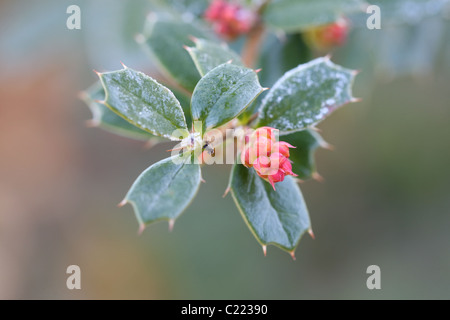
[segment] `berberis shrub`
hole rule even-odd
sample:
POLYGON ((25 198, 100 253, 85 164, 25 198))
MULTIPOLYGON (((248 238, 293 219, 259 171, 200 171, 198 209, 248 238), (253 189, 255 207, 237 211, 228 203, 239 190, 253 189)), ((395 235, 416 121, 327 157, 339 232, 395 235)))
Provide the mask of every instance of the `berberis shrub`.
POLYGON ((203 9, 188 13, 190 7, 179 13, 159 7, 149 14, 143 32, 135 38, 154 60, 165 77, 160 80, 164 85, 147 75, 124 65, 122 69, 110 72, 97 72, 100 81, 83 94, 94 115, 92 122, 103 128, 126 137, 157 142, 167 139, 180 142, 173 148, 169 157, 150 166, 134 182, 121 204, 131 203, 142 230, 149 224, 161 220, 168 220, 170 228, 193 199, 202 181, 201 167, 208 164, 233 163, 228 188, 240 213, 251 231, 262 246, 265 254, 267 244, 273 244, 290 253, 292 257, 302 235, 307 232, 313 235, 306 205, 297 182, 311 178, 318 178, 312 153, 320 146, 328 147, 314 127, 339 107, 354 101, 351 89, 356 72, 334 64, 323 52, 344 43, 348 27, 342 14, 361 8, 360 1, 295 1, 291 0, 230 2, 222 0, 215 0, 211 2, 195 1, 203 9))

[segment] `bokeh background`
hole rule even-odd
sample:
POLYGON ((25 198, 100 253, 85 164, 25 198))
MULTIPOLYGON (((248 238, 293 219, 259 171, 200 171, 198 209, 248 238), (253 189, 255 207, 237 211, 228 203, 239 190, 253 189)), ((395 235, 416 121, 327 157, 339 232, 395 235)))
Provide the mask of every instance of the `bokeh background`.
MULTIPOLYGON (((320 174, 325 178, 324 182, 309 181, 300 185, 309 208, 316 239, 304 236, 297 250, 297 262, 276 247, 269 247, 266 257, 242 220, 230 197, 221 199, 228 180, 229 166, 204 167, 205 180, 196 199, 176 223, 170 234, 166 222, 153 225, 137 237, 137 224, 131 206, 116 207, 136 177, 151 164, 163 158, 168 145, 161 144, 149 150, 141 142, 131 141, 85 125, 92 115, 76 95, 97 80, 92 68, 101 71, 120 69, 120 60, 135 69, 154 75, 154 68, 149 59, 133 40, 151 7, 148 1, 0 1, 0 241, 0 299, 331 299, 450 299, 450 19, 450 10, 428 4, 428 11, 414 10, 404 19, 382 20, 382 30, 354 29, 346 47, 335 52, 333 60, 347 67, 363 70, 355 83, 355 95, 364 98, 362 102, 343 107, 319 126, 325 139, 335 147, 335 151, 319 150, 316 156, 320 174), (66 7, 77 3, 82 9, 82 30, 67 30, 66 7), (81 266, 82 290, 66 289, 66 267, 72 264, 81 266), (373 263, 381 267, 381 290, 368 290, 366 268, 373 263)), ((433 3, 437 1, 409 1, 433 3)))

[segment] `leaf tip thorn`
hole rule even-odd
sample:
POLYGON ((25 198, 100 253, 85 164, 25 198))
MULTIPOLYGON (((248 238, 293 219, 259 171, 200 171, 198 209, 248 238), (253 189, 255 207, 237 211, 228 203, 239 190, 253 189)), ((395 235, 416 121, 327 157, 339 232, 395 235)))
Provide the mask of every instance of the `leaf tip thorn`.
POLYGON ((182 150, 186 147, 177 147, 179 148, 175 148, 166 150, 166 152, 169 152, 182 150))
POLYGON ((183 47, 186 51, 191 52, 192 48, 186 45, 183 45, 183 47))
POLYGON ((99 124, 100 124, 98 120, 92 119, 88 120, 85 123, 86 127, 90 128, 99 126, 99 124))
POLYGON ((319 133, 323 131, 315 126, 312 126, 307 128, 311 130, 319 133))
POLYGON ((330 59, 331 61, 332 56, 331 52, 330 54, 329 52, 324 58, 324 59, 329 61, 330 59))
POLYGON ((319 182, 323 182, 324 180, 324 179, 318 172, 315 172, 312 174, 312 178, 317 181, 319 182))
POLYGON ((335 147, 327 142, 323 140, 318 144, 320 144, 320 148, 321 147, 328 150, 335 150, 335 147))
POLYGON ((264 88, 263 87, 262 91, 266 91, 271 89, 268 87, 264 88))
POLYGON ((119 208, 124 206, 127 202, 127 199, 124 199, 117 205, 119 208))
POLYGON ((120 62, 124 69, 128 69, 128 68, 121 60, 120 62))
POLYGON ((230 64, 234 61, 231 59, 227 61, 226 64, 230 64))
POLYGON ((142 234, 146 227, 144 223, 143 223, 139 225, 138 234, 139 236, 142 235, 142 234))
POLYGON ((158 141, 154 139, 151 138, 147 140, 144 145, 143 148, 148 150, 149 149, 150 149, 158 143, 158 141))
POLYGON ((312 239, 315 240, 315 236, 313 230, 311 229, 309 229, 308 232, 312 239))
POLYGON ((267 253, 267 245, 262 245, 263 252, 265 257, 266 257, 267 253))
POLYGON ((258 73, 262 71, 262 68, 260 68, 253 71, 256 73, 258 73))
POLYGON ((227 194, 228 194, 230 190, 230 186, 228 186, 225 191, 222 197, 223 198, 225 198, 227 194))
POLYGON ((349 101, 353 103, 360 102, 362 101, 362 98, 356 98, 354 97, 349 101))
POLYGON ((79 91, 77 94, 78 99, 83 100, 85 100, 89 97, 88 96, 87 92, 83 91, 79 91))
POLYGON ((169 219, 168 224, 169 233, 170 232, 172 232, 174 226, 175 220, 176 219, 169 219))
POLYGON ((294 262, 295 260, 296 262, 295 251, 294 250, 290 251, 289 253, 291 256, 294 262))
POLYGON ((189 35, 188 37, 192 42, 197 43, 199 39, 196 37, 192 35, 189 35))

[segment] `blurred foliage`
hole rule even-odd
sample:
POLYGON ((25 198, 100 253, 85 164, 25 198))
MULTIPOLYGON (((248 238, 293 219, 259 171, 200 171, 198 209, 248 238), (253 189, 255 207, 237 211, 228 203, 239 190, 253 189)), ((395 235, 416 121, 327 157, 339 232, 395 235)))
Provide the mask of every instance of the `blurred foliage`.
POLYGON ((381 6, 381 30, 366 30, 366 24, 367 14, 358 14, 350 16, 353 27, 347 44, 336 52, 336 60, 345 65, 364 71, 361 77, 366 81, 360 86, 369 91, 375 80, 391 80, 397 77, 412 75, 417 77, 426 76, 436 71, 443 70, 441 66, 448 71, 450 52, 449 42, 450 28, 450 0, 402 0, 398 1, 371 1, 371 3, 381 6))

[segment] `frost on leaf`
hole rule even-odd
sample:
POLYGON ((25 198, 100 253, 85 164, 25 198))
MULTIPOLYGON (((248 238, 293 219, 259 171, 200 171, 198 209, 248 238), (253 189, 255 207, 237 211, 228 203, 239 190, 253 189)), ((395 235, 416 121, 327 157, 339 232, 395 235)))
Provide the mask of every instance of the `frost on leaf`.
POLYGON ((281 77, 269 91, 262 103, 260 110, 258 126, 268 126, 276 128, 283 132, 292 132, 301 130, 313 126, 321 121, 338 107, 355 100, 352 96, 351 88, 355 74, 355 71, 343 68, 333 63, 327 57, 316 59, 308 63, 300 65, 289 71, 282 78, 281 77))
POLYGON ((172 137, 172 133, 176 130, 182 129, 187 130, 186 122, 184 114, 180 104, 171 91, 150 77, 140 72, 127 68, 121 70, 104 73, 100 73, 99 76, 106 94, 104 104, 117 114, 138 127, 153 134, 173 139, 178 139, 178 137, 172 137))

